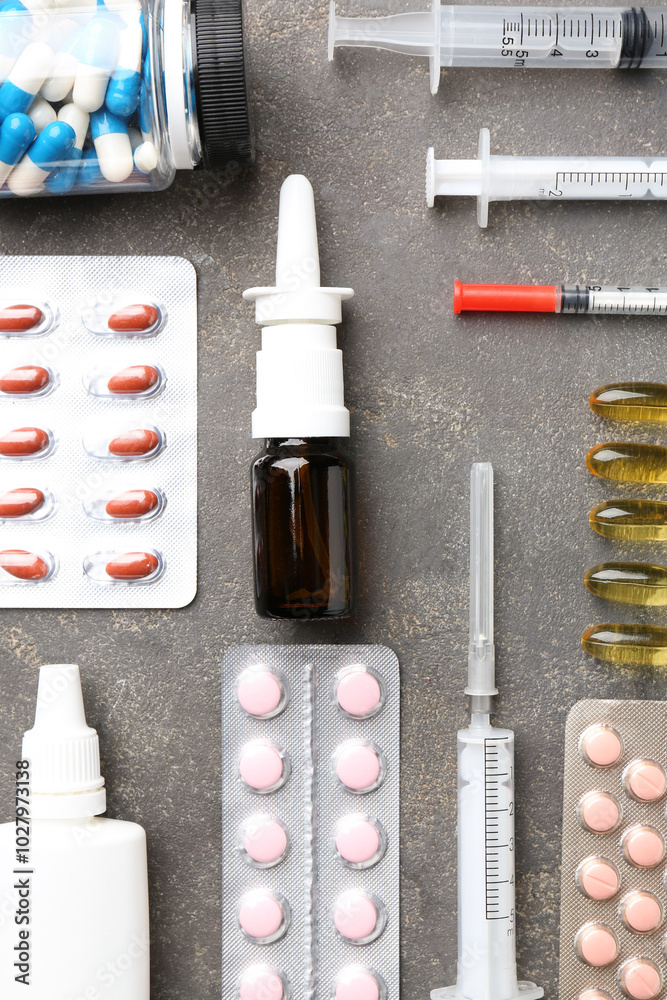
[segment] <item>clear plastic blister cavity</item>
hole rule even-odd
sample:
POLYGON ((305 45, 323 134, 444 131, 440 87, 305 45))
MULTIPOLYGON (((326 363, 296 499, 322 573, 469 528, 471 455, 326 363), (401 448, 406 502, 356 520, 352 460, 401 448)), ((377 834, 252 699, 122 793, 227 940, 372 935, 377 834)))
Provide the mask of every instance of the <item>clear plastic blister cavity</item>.
POLYGON ((222 664, 223 755, 223 996, 242 1000, 306 1000, 383 1000, 388 995, 399 996, 399 667, 394 653, 382 646, 240 646, 226 653, 222 664))

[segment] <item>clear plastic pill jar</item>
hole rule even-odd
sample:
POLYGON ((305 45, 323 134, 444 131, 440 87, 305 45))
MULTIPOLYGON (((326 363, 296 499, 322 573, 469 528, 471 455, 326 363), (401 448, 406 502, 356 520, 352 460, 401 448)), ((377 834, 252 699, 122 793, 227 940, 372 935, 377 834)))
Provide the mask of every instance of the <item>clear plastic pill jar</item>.
POLYGON ((204 167, 225 171, 230 177, 253 159, 247 92, 242 0, 65 0, 0 0, 0 197, 94 193, 158 191, 169 186, 177 171, 204 167))

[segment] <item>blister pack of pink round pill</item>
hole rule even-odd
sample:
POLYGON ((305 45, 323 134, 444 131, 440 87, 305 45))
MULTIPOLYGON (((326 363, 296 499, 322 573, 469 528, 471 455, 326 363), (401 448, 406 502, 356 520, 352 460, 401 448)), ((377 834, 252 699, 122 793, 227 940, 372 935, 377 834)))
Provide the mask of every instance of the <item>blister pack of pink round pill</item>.
POLYGON ((381 646, 237 646, 223 659, 223 996, 251 1000, 320 996, 340 1000, 379 1000, 389 995, 399 997, 399 666, 393 651, 381 646))
POLYGON ((562 1000, 656 1000, 667 987, 667 780, 667 702, 588 700, 577 703, 569 714, 566 730, 559 995, 562 1000))
POLYGON ((180 607, 192 601, 196 588, 196 275, 189 261, 171 257, 3 257, 0 261, 0 340, 3 361, 0 371, 0 607, 180 607))

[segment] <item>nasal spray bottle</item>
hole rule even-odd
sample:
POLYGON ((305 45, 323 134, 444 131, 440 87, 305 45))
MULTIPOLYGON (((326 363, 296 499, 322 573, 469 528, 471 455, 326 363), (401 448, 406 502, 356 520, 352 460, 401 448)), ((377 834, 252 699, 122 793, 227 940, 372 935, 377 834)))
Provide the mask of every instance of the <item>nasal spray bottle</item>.
POLYGON ((335 325, 342 321, 341 302, 354 294, 351 288, 321 288, 314 196, 310 182, 302 175, 291 175, 281 188, 275 287, 254 288, 244 292, 245 299, 256 302, 256 321, 262 328, 262 349, 257 354, 257 405, 252 418, 252 437, 265 439, 265 447, 252 464, 254 557, 256 609, 261 616, 274 619, 320 619, 344 617, 352 613, 356 602, 356 521, 352 464, 342 448, 350 433, 349 413, 344 404, 342 354, 337 345, 335 325))
POLYGON ((149 938, 146 839, 144 830, 136 824, 101 817, 106 808, 106 794, 100 770, 98 735, 86 724, 78 665, 52 665, 41 667, 34 728, 25 733, 21 760, 16 762, 16 821, 0 825, 0 998, 8 1000, 149 1000, 149 938))

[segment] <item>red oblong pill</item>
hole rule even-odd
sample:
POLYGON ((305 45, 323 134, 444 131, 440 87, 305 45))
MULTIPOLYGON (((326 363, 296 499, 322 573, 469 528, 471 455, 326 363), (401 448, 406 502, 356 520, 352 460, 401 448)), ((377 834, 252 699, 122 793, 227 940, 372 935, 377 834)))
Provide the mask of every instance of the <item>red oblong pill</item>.
MULTIPOLYGON (((108 450, 114 455, 144 455, 155 449, 159 442, 158 434, 153 430, 146 428, 138 428, 126 432, 112 439, 108 446, 108 450)), ((0 439, 0 446, 3 440, 0 439)))
POLYGON ((42 310, 33 305, 23 304, 10 305, 0 309, 0 331, 5 332, 25 332, 37 326, 42 322, 43 316, 42 310))
POLYGON ((37 488, 18 488, 6 492, 0 496, 0 518, 18 518, 34 512, 44 503, 45 498, 43 493, 37 488))
POLYGON ((131 394, 145 392, 156 384, 159 378, 159 373, 157 369, 151 366, 143 365, 138 365, 125 368, 118 372, 109 379, 107 385, 110 392, 118 394, 131 394))
POLYGON ((111 578, 122 580, 134 580, 146 578, 152 574, 158 568, 158 559, 154 554, 146 552, 129 552, 118 556, 106 564, 106 572, 111 578))
POLYGON ((0 438, 0 455, 13 456, 22 456, 35 454, 43 450, 49 444, 49 434, 44 430, 37 427, 20 427, 12 430, 0 438))
POLYGON ((122 519, 142 516, 155 509, 158 504, 158 497, 153 491, 145 490, 128 490, 119 494, 108 501, 105 508, 106 512, 110 517, 122 519))
POLYGON ((0 391, 7 393, 31 393, 39 391, 49 383, 50 375, 47 369, 39 366, 22 366, 10 370, 0 377, 0 391))
POLYGON ((123 307, 112 314, 108 320, 108 329, 118 332, 143 332, 151 328, 159 321, 159 310, 150 304, 134 304, 123 307))
POLYGON ((0 567, 16 578, 26 580, 40 580, 48 575, 49 567, 45 561, 37 555, 25 550, 2 550, 0 554, 0 567))

